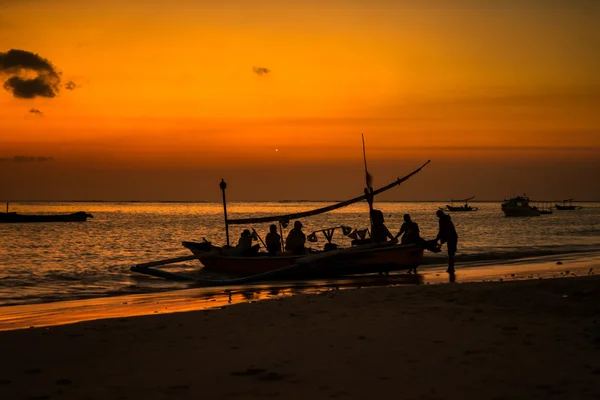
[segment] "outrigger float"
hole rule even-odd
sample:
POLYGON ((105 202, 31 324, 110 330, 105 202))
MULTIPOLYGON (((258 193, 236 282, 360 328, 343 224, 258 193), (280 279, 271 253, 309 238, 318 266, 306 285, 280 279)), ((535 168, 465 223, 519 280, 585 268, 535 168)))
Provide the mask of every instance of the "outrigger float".
MULTIPOLYGON (((439 251, 435 240, 412 244, 400 244, 396 241, 384 242, 373 242, 368 238, 364 238, 366 229, 359 233, 360 238, 352 241, 352 248, 339 248, 331 243, 334 229, 341 228, 346 236, 354 237, 358 231, 342 226, 321 230, 329 241, 324 250, 318 251, 307 249, 306 254, 294 255, 284 252, 273 256, 263 251, 252 255, 240 255, 239 249, 230 246, 229 233, 229 225, 247 225, 274 222, 278 222, 280 234, 290 221, 313 216, 332 211, 364 200, 368 202, 370 211, 373 211, 373 197, 399 185, 422 170, 431 161, 427 162, 409 174, 390 183, 376 190, 369 186, 363 195, 339 203, 308 211, 283 215, 235 219, 228 219, 227 214, 226 192, 227 183, 222 179, 220 186, 222 192, 227 246, 216 246, 205 239, 202 243, 192 242, 182 242, 183 246, 191 251, 192 255, 134 265, 130 269, 134 272, 167 279, 190 281, 209 286, 228 285, 235 285, 262 281, 300 279, 333 278, 350 275, 373 273, 387 273, 391 271, 416 269, 422 262, 424 250, 439 251), (158 269, 155 267, 197 259, 202 263, 204 270, 236 276, 232 279, 216 280, 199 279, 158 269)), ((411 282, 417 282, 418 276, 409 274, 411 282)), ((316 232, 308 235, 309 240, 316 232)))

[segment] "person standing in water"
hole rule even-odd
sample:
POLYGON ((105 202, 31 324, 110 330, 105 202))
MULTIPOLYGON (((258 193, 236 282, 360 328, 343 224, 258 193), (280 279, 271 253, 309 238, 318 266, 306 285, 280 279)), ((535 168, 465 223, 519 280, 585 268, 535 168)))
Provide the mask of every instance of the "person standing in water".
POLYGON ((438 210, 436 214, 439 219, 439 231, 436 238, 442 244, 447 243, 448 261, 448 268, 446 272, 452 275, 455 273, 454 263, 454 259, 457 249, 458 236, 454 225, 449 215, 445 214, 442 210, 438 210))

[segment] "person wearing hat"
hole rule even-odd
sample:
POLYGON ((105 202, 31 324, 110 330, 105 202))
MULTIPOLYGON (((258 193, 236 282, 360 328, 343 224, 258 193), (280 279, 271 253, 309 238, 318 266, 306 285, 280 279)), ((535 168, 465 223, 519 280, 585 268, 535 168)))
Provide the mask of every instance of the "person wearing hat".
POLYGON ((242 254, 248 252, 252 247, 252 239, 251 232, 247 229, 245 229, 241 234, 241 235, 239 239, 238 244, 236 247, 239 249, 242 254))
POLYGON ((439 219, 439 231, 436 240, 439 240, 441 244, 447 243, 447 249, 449 260, 449 265, 447 271, 450 274, 454 274, 455 270, 454 265, 454 258, 457 248, 458 236, 454 225, 449 215, 445 214, 442 210, 438 210, 436 214, 439 219))
POLYGON ((299 221, 295 221, 293 230, 292 228, 289 233, 286 239, 285 250, 290 252, 295 255, 300 255, 305 254, 305 248, 306 236, 302 230, 302 223, 299 221))

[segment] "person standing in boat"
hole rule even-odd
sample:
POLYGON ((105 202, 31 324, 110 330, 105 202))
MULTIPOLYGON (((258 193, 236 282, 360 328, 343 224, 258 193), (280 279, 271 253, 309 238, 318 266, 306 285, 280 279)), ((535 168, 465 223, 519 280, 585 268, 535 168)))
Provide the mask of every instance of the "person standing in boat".
POLYGON ((417 243, 421 240, 420 235, 418 224, 413 221, 412 220, 409 214, 404 214, 404 221, 399 232, 395 237, 395 240, 402 235, 401 242, 403 244, 408 244, 417 243))
POLYGON ((271 224, 270 227, 270 232, 266 236, 266 242, 267 250, 270 255, 275 255, 281 251, 281 237, 278 233, 276 224, 271 224))
POLYGON ((305 248, 306 236, 302 230, 303 224, 299 221, 295 221, 294 227, 288 234, 285 245, 285 250, 290 252, 295 255, 300 255, 305 254, 305 248))
POLYGON ((454 257, 456 253, 457 249, 458 236, 454 225, 449 215, 445 214, 442 210, 438 210, 436 214, 439 219, 439 231, 436 240, 439 240, 441 244, 447 243, 447 248, 449 263, 448 268, 446 272, 452 275, 455 273, 454 262, 454 257))
POLYGON ((388 238, 393 241, 394 237, 390 232, 384 223, 384 218, 383 213, 379 210, 373 210, 371 213, 372 228, 371 237, 372 242, 386 242, 388 238))

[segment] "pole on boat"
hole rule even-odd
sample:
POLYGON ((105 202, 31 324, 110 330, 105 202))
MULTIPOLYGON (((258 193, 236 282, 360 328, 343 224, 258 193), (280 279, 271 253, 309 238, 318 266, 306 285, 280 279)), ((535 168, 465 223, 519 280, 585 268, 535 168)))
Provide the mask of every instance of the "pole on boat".
POLYGON ((224 215, 225 229, 227 246, 229 247, 230 244, 228 226, 227 212, 226 201, 226 196, 225 192, 227 185, 223 178, 219 185, 222 192, 222 199, 223 203, 224 215))
POLYGON ((6 205, 6 212, 8 215, 9 209, 9 203, 7 200, 6 205))
POLYGON ((365 173, 365 177, 366 187, 364 191, 366 196, 369 207, 369 213, 370 227, 372 232, 372 221, 373 199, 372 176, 368 173, 366 155, 366 151, 364 137, 364 133, 361 133, 362 142, 363 150, 363 154, 365 173))
POLYGON ((282 226, 281 221, 278 222, 279 226, 280 234, 281 247, 282 251, 285 251, 285 248, 283 236, 283 230, 282 226))

